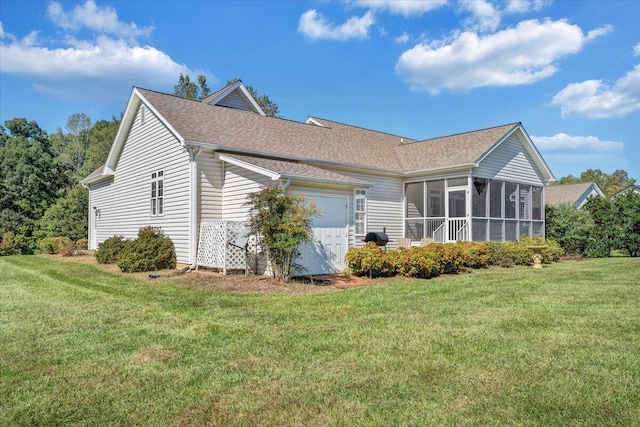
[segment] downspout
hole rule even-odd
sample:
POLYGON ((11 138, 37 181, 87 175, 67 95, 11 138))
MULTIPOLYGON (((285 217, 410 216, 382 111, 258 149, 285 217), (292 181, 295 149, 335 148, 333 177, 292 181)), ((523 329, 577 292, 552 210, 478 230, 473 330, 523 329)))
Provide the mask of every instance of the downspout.
POLYGON ((195 269, 197 266, 197 238, 196 234, 197 228, 198 191, 197 180, 198 176, 197 171, 197 157, 202 153, 202 147, 198 146, 198 147, 189 146, 187 148, 190 158, 190 207, 189 230, 189 260, 191 269, 195 269))

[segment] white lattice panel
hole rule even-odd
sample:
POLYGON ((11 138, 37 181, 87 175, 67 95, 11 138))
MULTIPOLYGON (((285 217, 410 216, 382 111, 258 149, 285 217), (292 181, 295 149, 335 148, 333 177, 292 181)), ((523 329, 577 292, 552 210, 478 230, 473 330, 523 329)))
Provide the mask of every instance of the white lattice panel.
POLYGON ((243 270, 248 263, 248 269, 255 272, 257 261, 257 254, 256 239, 252 236, 248 241, 247 261, 245 258, 245 250, 233 245, 236 241, 247 224, 239 221, 209 220, 201 222, 200 227, 197 260, 197 265, 209 268, 220 269, 226 273, 227 270, 235 270, 239 269, 243 270))

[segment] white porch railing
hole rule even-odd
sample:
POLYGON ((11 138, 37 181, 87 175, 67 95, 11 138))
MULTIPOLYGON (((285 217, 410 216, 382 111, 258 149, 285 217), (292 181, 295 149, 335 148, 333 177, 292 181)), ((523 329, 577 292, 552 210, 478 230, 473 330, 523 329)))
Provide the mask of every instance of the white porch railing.
POLYGON ((450 219, 442 223, 439 227, 435 229, 432 235, 434 242, 443 243, 461 241, 469 241, 470 229, 469 223, 466 218, 459 218, 457 219, 450 219))
POLYGON ((465 241, 469 240, 469 222, 465 218, 461 219, 449 219, 449 241, 453 242, 460 241, 465 241))
POLYGON ((432 235, 433 237, 433 241, 437 243, 445 243, 446 229, 447 222, 443 222, 439 227, 435 229, 432 235))

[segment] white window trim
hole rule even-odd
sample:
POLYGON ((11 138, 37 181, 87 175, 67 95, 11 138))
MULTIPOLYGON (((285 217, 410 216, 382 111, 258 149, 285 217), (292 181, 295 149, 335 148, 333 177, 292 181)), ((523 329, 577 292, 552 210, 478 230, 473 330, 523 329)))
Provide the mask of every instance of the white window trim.
POLYGON ((165 191, 164 184, 164 170, 159 170, 151 173, 150 184, 151 184, 150 188, 151 192, 150 197, 150 217, 160 217, 164 216, 165 209, 164 208, 165 191), (159 189, 158 182, 162 182, 162 195, 159 195, 159 189), (155 189, 155 196, 153 196, 153 188, 154 183, 156 184, 155 189), (154 200, 156 212, 153 211, 154 207, 154 200))
POLYGON ((362 236, 366 235, 367 225, 367 203, 368 205, 367 190, 365 189, 355 189, 354 192, 354 236, 362 236), (363 229, 362 233, 358 233, 356 220, 359 213, 362 213, 364 217, 363 225, 363 229), (359 195, 364 195, 364 210, 357 210, 357 201, 359 195))

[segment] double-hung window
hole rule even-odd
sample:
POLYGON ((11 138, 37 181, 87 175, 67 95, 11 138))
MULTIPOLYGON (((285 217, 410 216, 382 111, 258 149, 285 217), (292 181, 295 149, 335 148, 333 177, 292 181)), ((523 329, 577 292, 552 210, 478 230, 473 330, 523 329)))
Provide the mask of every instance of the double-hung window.
POLYGON ((366 190, 355 190, 355 235, 364 235, 366 228, 366 190))
POLYGON ((159 171, 151 173, 151 216, 159 216, 163 215, 164 211, 163 200, 164 202, 164 184, 163 186, 164 176, 163 171, 159 171))

